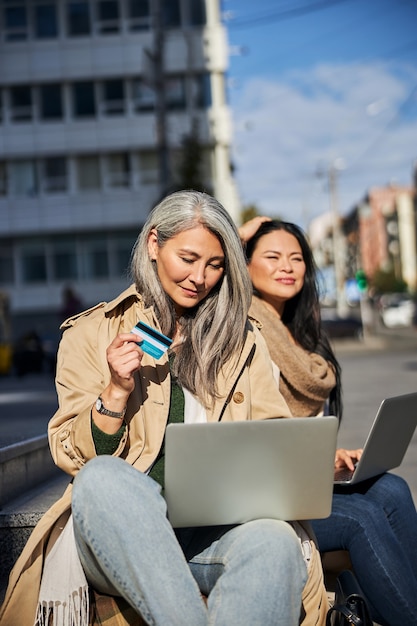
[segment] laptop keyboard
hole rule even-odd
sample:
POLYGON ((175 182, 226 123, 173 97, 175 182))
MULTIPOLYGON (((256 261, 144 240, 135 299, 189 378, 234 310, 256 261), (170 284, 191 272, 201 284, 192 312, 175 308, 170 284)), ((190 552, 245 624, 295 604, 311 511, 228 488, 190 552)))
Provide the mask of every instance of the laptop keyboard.
POLYGON ((350 480, 352 478, 354 471, 346 467, 339 469, 335 471, 335 475, 334 477, 335 481, 341 482, 345 482, 350 480))

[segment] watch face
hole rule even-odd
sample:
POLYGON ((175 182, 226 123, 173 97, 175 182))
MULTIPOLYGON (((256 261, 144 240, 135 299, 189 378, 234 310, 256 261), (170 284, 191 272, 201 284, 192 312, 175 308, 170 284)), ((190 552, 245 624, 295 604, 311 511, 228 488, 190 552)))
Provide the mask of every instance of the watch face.
POLYGON ((95 407, 96 405, 96 410, 100 412, 101 406, 102 408, 102 403, 101 398, 99 398, 96 400, 95 407))

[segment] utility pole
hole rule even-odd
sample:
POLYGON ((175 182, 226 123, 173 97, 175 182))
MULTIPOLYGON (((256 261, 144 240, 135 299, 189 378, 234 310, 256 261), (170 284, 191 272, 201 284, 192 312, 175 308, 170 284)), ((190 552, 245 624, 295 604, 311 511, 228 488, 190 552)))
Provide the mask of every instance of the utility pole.
POLYGON ((162 0, 153 0, 152 4, 153 8, 153 17, 154 43, 152 57, 154 74, 153 81, 155 92, 155 103, 157 146, 158 166, 160 197, 164 196, 171 186, 171 180, 168 153, 167 139, 166 112, 166 91, 164 67, 164 53, 165 35, 162 12, 162 0))
POLYGON ((338 174, 338 170, 335 164, 332 164, 328 171, 329 190, 331 207, 333 219, 333 231, 332 235, 333 243, 333 257, 335 274, 337 305, 337 312, 342 317, 346 316, 347 310, 347 306, 345 294, 345 267, 344 250, 345 248, 340 226, 340 219, 338 201, 337 178, 338 174))

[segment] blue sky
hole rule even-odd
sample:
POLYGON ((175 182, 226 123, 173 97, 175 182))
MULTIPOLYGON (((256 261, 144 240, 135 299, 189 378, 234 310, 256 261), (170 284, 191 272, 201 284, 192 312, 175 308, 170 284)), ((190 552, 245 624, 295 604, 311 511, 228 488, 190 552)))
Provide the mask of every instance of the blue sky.
POLYGON ((340 213, 345 214, 363 199, 369 189, 393 183, 410 186, 417 157, 417 0, 258 0, 222 0, 231 54, 228 75, 228 94, 233 116, 234 138, 233 158, 240 197, 244 204, 255 203, 262 213, 294 221, 306 228, 313 218, 329 210, 328 175, 331 168, 337 172, 337 200, 340 213))

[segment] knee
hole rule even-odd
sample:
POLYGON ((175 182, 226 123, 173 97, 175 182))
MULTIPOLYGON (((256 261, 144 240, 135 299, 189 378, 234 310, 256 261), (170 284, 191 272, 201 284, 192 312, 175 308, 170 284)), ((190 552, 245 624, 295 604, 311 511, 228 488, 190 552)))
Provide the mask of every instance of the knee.
POLYGON ((258 558, 262 560, 263 565, 266 569, 269 563, 272 570, 276 573, 277 565, 290 571, 296 571, 298 567, 304 573, 305 567, 301 549, 300 542, 293 528, 287 523, 282 521, 269 519, 262 519, 253 521, 243 525, 243 539, 247 548, 252 547, 258 558))

